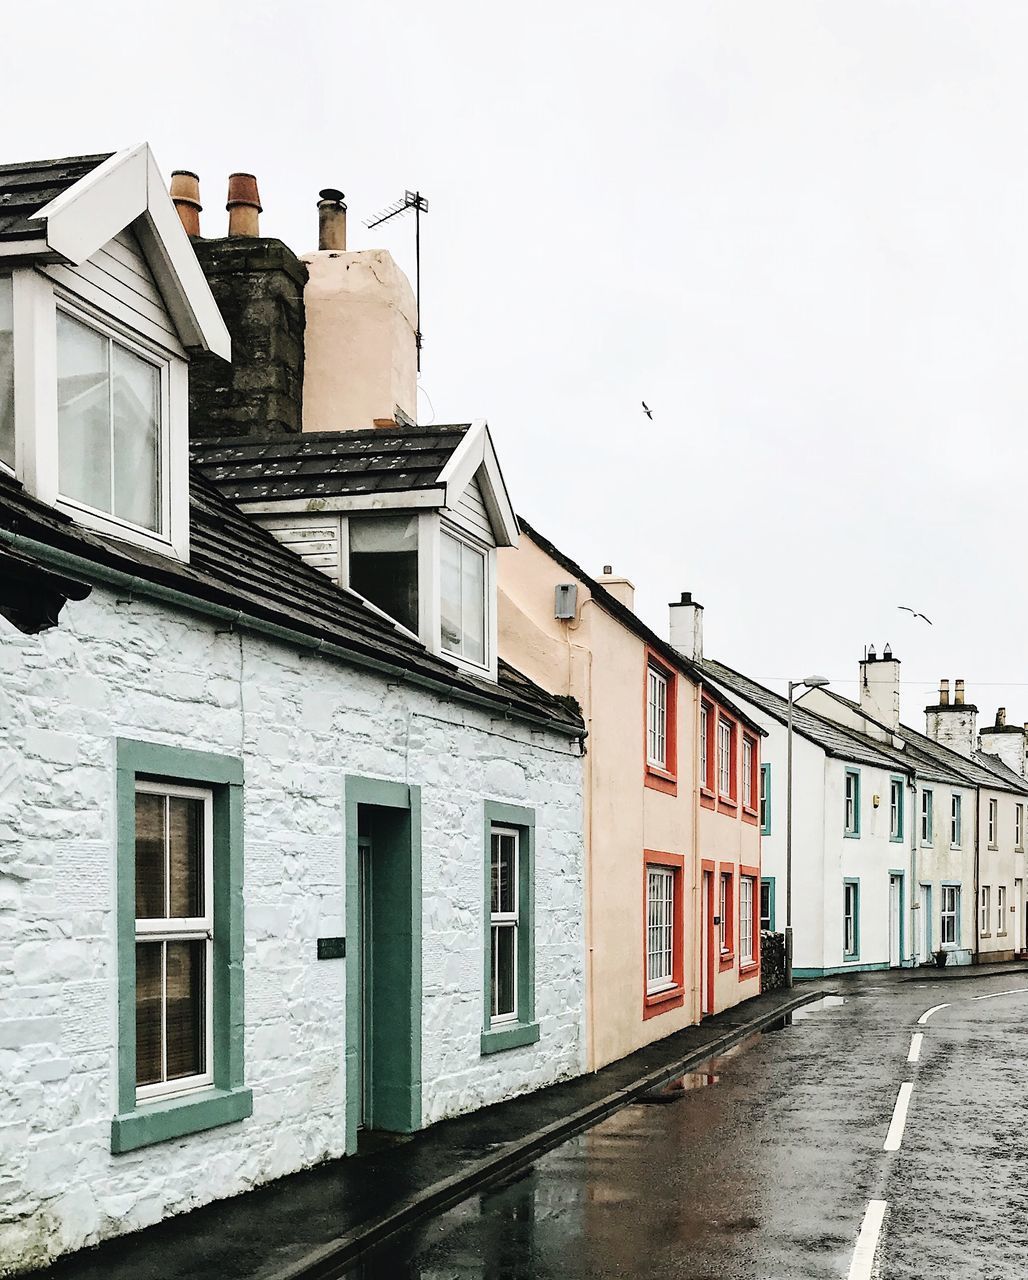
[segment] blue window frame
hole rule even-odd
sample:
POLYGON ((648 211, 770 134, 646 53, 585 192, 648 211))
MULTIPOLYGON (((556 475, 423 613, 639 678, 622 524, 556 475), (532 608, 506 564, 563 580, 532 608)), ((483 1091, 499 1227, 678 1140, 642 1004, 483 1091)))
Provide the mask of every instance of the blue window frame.
POLYGON ((762 835, 771 835, 771 765, 768 761, 760 765, 760 829, 762 835))
POLYGON ((860 838, 860 771, 856 769, 847 769, 845 775, 844 801, 845 805, 844 830, 845 837, 860 838))
POLYGON ((760 882, 760 930, 773 932, 775 928, 775 879, 771 877, 763 877, 760 882))
POLYGON ((859 929, 860 925, 859 878, 845 878, 843 885, 843 958, 848 961, 859 959, 859 929))
POLYGON ((904 838, 905 816, 904 812, 905 796, 905 784, 903 778, 893 777, 890 780, 890 807, 889 811, 890 831, 890 840, 894 842, 902 842, 904 838))

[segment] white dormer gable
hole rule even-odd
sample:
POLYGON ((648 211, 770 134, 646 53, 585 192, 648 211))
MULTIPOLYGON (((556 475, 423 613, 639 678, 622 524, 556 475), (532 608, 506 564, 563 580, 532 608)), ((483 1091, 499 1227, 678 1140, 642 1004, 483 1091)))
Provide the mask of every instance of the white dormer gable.
POLYGON ((0 458, 36 496, 108 536, 182 559, 188 559, 188 359, 190 351, 209 351, 227 358, 232 353, 228 332, 150 151, 144 143, 104 159, 48 202, 26 214, 24 238, 0 244, 0 288, 9 291, 14 393, 13 449, 0 458))
POLYGON ((518 539, 517 519, 502 474, 487 423, 481 419, 472 425, 440 474, 439 482, 444 488, 443 508, 446 515, 456 523, 491 540, 491 546, 516 547, 518 539))

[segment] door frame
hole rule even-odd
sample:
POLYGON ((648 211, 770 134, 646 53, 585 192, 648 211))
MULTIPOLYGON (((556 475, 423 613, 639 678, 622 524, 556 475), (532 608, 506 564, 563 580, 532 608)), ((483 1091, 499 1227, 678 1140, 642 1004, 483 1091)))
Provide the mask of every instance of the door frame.
POLYGON ((918 926, 920 953, 919 958, 921 963, 927 963, 932 953, 932 913, 933 899, 932 884, 928 882, 919 882, 919 921, 918 926))
POLYGON ((902 870, 890 869, 889 874, 889 895, 888 906, 889 914, 888 937, 888 953, 889 967, 902 968, 904 963, 904 940, 905 874, 902 870), (898 948, 897 963, 893 965, 892 958, 893 930, 892 925, 892 888, 894 882, 898 882, 897 891, 897 944, 898 948))
POLYGON ((715 884, 716 864, 713 860, 701 859, 701 927, 700 931, 701 945, 700 969, 701 979, 700 989, 701 1017, 714 1014, 715 977, 715 928, 714 924, 715 908, 715 884))
POLYGON ((1024 881, 1023 877, 1016 877, 1014 881, 1013 889, 1016 908, 1014 925, 1015 945, 1015 954, 1023 952, 1025 948, 1025 908, 1024 881))
POLYGON ((422 947, 421 804, 420 788, 403 783, 348 775, 344 782, 345 841, 344 850, 347 962, 345 993, 346 1154, 356 1153, 358 1130, 361 1124, 363 1063, 359 968, 363 954, 363 927, 359 889, 359 807, 363 805, 409 813, 409 839, 394 851, 409 864, 409 882, 399 887, 409 891, 410 915, 402 921, 402 933, 409 942, 401 970, 409 979, 409 997, 401 1002, 407 1025, 397 1028, 397 1040, 405 1053, 403 1083, 391 1087, 385 1107, 389 1122, 381 1127, 401 1132, 412 1132, 422 1125, 422 947))

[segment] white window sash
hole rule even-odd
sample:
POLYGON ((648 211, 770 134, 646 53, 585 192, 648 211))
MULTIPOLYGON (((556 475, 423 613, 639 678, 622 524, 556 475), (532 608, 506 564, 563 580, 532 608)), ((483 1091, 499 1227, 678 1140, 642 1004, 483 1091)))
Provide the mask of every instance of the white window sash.
MULTIPOLYGON (((213 1084, 214 1049, 213 992, 213 794, 207 789, 182 785, 160 784, 137 780, 135 793, 198 799, 203 802, 203 837, 204 915, 200 917, 174 917, 135 919, 136 942, 160 943, 205 940, 204 959, 204 1034, 205 1070, 195 1075, 136 1086, 136 1098, 139 1103, 175 1097, 209 1087, 213 1084)), ((167 1008, 166 946, 162 946, 162 1017, 166 1018, 167 1008)), ((164 844, 166 889, 170 894, 170 842, 166 826, 164 844)), ((167 1075, 167 1027, 165 1022, 162 1026, 162 1075, 167 1075)))
MULTIPOLYGON (((491 560, 488 547, 475 542, 462 531, 458 531, 446 524, 440 530, 440 539, 449 538, 460 547, 459 560, 459 586, 460 648, 449 648, 442 645, 441 618, 439 625, 439 641, 441 652, 452 658, 456 658, 477 670, 489 670, 492 659, 492 624, 491 560), (464 565, 465 551, 481 557, 483 562, 482 609, 483 633, 483 662, 466 654, 464 643, 465 592, 466 588, 464 565)), ((437 594, 441 591, 441 570, 439 576, 440 584, 437 594)))
POLYGON ((719 792, 722 797, 731 798, 732 749, 732 736, 731 727, 719 719, 718 726, 719 792))
POLYGON ((647 995, 658 994, 675 988, 674 970, 674 869, 661 866, 647 865, 647 913, 646 918, 647 942, 647 995))
POLYGON ((519 994, 520 902, 520 831, 516 828, 493 825, 491 829, 490 850, 491 867, 496 855, 494 841, 499 837, 513 837, 514 851, 512 876, 514 907, 513 911, 490 910, 491 989, 496 990, 499 970, 499 942, 501 929, 513 930, 512 987, 513 1007, 511 1011, 496 1013, 490 1007, 490 1025, 493 1027, 516 1023, 519 1017, 519 994))
POLYGON ((739 944, 740 956, 740 964, 750 964, 754 962, 753 910, 753 877, 743 876, 740 880, 740 940, 739 944))
POLYGON ((662 769, 667 769, 667 677, 650 666, 648 670, 648 691, 647 764, 662 769))

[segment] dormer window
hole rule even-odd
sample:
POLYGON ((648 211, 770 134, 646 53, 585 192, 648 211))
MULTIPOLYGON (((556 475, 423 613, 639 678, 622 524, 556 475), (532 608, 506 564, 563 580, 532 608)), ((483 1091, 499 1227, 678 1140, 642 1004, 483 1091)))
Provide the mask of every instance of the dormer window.
POLYGON ((486 598, 486 553, 445 530, 441 536, 440 609, 442 650, 473 663, 486 666, 486 631, 487 621, 486 598))
POLYGON ((12 280, 10 276, 0 276, 0 462, 13 469, 15 462, 14 429, 14 368, 13 345, 13 295, 12 280))
POLYGON ((419 629, 418 556, 418 518, 417 514, 356 517, 349 518, 349 586, 416 635, 419 629))
POLYGON ((136 527, 161 534, 166 528, 165 468, 162 464, 162 365, 104 331, 60 309, 57 313, 57 395, 59 486, 61 497, 136 527))

